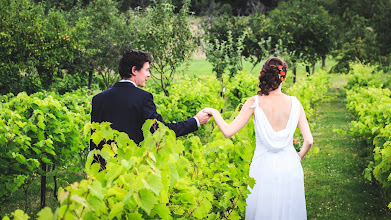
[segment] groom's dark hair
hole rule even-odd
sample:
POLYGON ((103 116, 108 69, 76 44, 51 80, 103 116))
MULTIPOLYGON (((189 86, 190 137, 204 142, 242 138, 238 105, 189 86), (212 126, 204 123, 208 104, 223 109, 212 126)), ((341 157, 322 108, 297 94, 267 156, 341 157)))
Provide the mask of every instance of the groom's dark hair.
POLYGON ((151 59, 148 53, 142 51, 130 49, 124 52, 119 62, 119 65, 118 70, 121 77, 122 78, 130 78, 132 74, 132 68, 135 66, 136 70, 140 70, 143 66, 145 62, 151 62, 151 59))

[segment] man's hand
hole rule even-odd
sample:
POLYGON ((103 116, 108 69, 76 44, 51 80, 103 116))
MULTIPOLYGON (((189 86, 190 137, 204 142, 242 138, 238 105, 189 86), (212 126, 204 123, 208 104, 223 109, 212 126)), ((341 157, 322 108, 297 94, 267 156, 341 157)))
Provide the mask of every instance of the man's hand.
POLYGON ((202 110, 194 117, 198 117, 197 118, 200 124, 201 125, 206 123, 209 122, 210 118, 210 115, 206 113, 202 110))
POLYGON ((211 108, 204 108, 202 111, 206 113, 211 117, 213 116, 213 112, 219 112, 215 109, 211 108))

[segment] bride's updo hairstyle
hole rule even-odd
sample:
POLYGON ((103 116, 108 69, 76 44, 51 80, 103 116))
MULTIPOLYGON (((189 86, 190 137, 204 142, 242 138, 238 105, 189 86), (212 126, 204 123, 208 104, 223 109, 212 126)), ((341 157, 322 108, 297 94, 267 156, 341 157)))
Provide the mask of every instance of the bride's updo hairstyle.
POLYGON ((269 92, 274 90, 278 88, 282 81, 285 80, 285 75, 288 67, 285 61, 284 61, 279 58, 275 57, 270 57, 272 58, 267 59, 265 63, 263 65, 259 78, 259 85, 260 91, 258 91, 258 95, 269 95, 269 92), (279 69, 279 65, 281 67, 282 65, 282 69, 279 69))

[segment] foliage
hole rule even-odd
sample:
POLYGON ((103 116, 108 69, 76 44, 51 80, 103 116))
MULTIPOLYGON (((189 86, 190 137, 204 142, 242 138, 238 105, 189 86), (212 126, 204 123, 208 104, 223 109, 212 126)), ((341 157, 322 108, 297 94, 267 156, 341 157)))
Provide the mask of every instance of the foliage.
POLYGON ((279 4, 277 8, 269 13, 270 17, 266 27, 267 31, 274 40, 274 44, 280 39, 282 39, 283 43, 287 48, 291 52, 295 51, 297 56, 302 53, 302 57, 298 57, 293 62, 298 61, 300 59, 309 64, 313 64, 322 57, 328 55, 333 47, 333 27, 327 11, 314 0, 308 1, 294 0, 292 1, 284 1, 279 4))
POLYGON ((27 91, 31 93, 39 91, 43 88, 47 89, 53 82, 55 77, 62 74, 62 69, 74 59, 75 53, 75 49, 79 47, 80 42, 75 39, 75 30, 70 27, 62 12, 54 9, 45 14, 44 9, 44 4, 35 4, 28 0, 17 1, 13 0, 2 0, 0 3, 1 7, 0 11, 1 17, 0 27, 1 27, 0 37, 1 41, 0 50, 0 76, 2 79, 0 83, 0 93, 5 94, 9 92, 16 93, 20 91, 27 91))
POLYGON ((238 39, 234 39, 231 31, 228 31, 228 41, 220 41, 216 38, 214 42, 206 42, 206 53, 207 59, 213 66, 213 70, 216 74, 216 77, 219 81, 222 87, 222 97, 224 97, 225 86, 230 80, 238 71, 242 69, 242 60, 241 55, 243 48, 243 42, 246 32, 243 33, 238 39), (228 77, 222 76, 227 68, 229 69, 229 73, 228 77), (223 79, 227 77, 229 79, 223 79))
POLYGON ((248 98, 256 94, 257 90, 260 90, 257 86, 259 82, 257 77, 255 76, 242 71, 235 75, 233 79, 228 83, 226 87, 227 89, 226 93, 228 109, 230 109, 234 108, 240 104, 240 103, 244 103, 248 98))
POLYGON ((95 142, 114 140, 111 145, 106 144, 101 150, 90 151, 86 165, 87 179, 60 190, 59 197, 60 206, 54 213, 48 208, 43 209, 38 215, 48 218, 99 218, 108 219, 125 217, 135 219, 157 218, 170 219, 186 218, 191 219, 203 219, 207 218, 216 219, 241 218, 244 212, 246 195, 249 191, 247 185, 253 186, 254 182, 247 174, 251 157, 251 149, 244 146, 237 147, 228 139, 211 142, 208 146, 202 146, 198 138, 192 137, 184 143, 176 138, 173 132, 160 123, 158 128, 152 135, 149 130, 155 121, 149 120, 143 126, 145 140, 138 146, 125 134, 111 129, 109 123, 85 125, 85 135, 89 135, 90 127, 95 131, 90 138, 95 142), (94 154, 101 154, 107 161, 106 169, 99 173, 99 164, 91 164, 94 154))
POLYGON ((337 1, 335 12, 337 16, 335 24, 339 30, 337 39, 338 49, 334 55, 339 61, 333 71, 345 73, 349 72, 351 67, 349 63, 358 61, 366 63, 378 64, 380 68, 385 69, 389 68, 390 62, 389 58, 391 53, 390 49, 391 37, 390 31, 387 27, 391 24, 388 18, 390 15, 390 11, 385 9, 391 7, 391 2, 387 0, 377 0, 375 1, 362 0, 358 1, 337 1))
POLYGON ((368 63, 373 61, 377 59, 378 49, 376 42, 376 34, 373 30, 373 28, 367 26, 368 20, 360 16, 349 10, 345 12, 349 24, 350 24, 348 29, 343 37, 346 39, 342 44, 341 49, 338 51, 334 52, 334 56, 336 57, 337 63, 331 70, 331 72, 342 73, 348 73, 351 69, 350 63, 360 61, 358 62, 368 63))
MULTIPOLYGON (((391 40, 391 30, 387 27, 391 26, 390 19, 386 19, 390 17, 391 17, 391 11, 389 10, 384 10, 391 7, 391 2, 386 0, 377 0, 372 6, 374 9, 373 17, 372 18, 372 22, 374 29, 376 33, 376 39, 377 45, 376 45, 380 50, 379 52, 380 58, 389 58, 391 54, 391 48, 390 50, 391 40)), ((390 62, 383 62, 380 60, 379 63, 382 64, 390 65, 390 62)))
POLYGON ((243 46, 242 53, 238 56, 244 56, 245 58, 250 60, 254 67, 263 59, 268 58, 270 54, 272 54, 274 49, 271 45, 271 39, 268 38, 266 27, 268 21, 263 13, 255 13, 247 18, 245 17, 236 17, 225 15, 207 19, 204 19, 203 24, 203 29, 206 34, 204 41, 211 43, 216 42, 216 38, 220 42, 227 42, 229 39, 229 33, 231 33, 233 40, 242 38, 244 33, 243 46))
POLYGON ((234 76, 238 71, 242 70, 242 56, 246 46, 244 43, 249 30, 247 26, 249 22, 245 19, 240 17, 234 17, 226 15, 224 15, 214 18, 209 21, 203 21, 203 28, 205 33, 207 33, 202 40, 204 44, 207 60, 213 65, 213 70, 216 74, 216 77, 220 80, 224 89, 226 82, 223 82, 223 75, 226 69, 229 69, 230 74, 227 81, 234 76))
POLYGON ((117 3, 112 0, 99 0, 92 1, 85 7, 81 5, 76 6, 67 13, 69 19, 72 23, 76 30, 78 39, 84 43, 84 47, 79 48, 79 53, 72 65, 68 68, 70 72, 75 72, 83 74, 89 72, 89 87, 90 89, 95 70, 102 78, 106 88, 111 87, 114 82, 119 79, 119 75, 115 73, 118 67, 118 61, 124 51, 130 47, 131 41, 128 34, 131 33, 131 28, 128 24, 132 18, 120 12, 117 8, 117 3))
POLYGON ((217 39, 220 41, 227 41, 228 37, 227 33, 231 30, 232 38, 236 39, 240 38, 247 29, 249 24, 249 20, 244 17, 238 17, 226 15, 221 15, 221 16, 209 18, 204 18, 201 24, 202 28, 206 35, 204 40, 208 42, 213 42, 217 39))
MULTIPOLYGON (((254 13, 256 14, 251 15, 248 22, 249 28, 249 32, 244 42, 245 46, 243 53, 243 55, 253 63, 253 68, 259 63, 263 60, 266 59, 273 53, 274 49, 271 42, 271 36, 267 37, 267 29, 264 27, 268 26, 267 22, 268 22, 264 14, 258 13, 254 13)), ((251 73, 253 71, 250 71, 250 75, 251 73)))
POLYGON ((56 83, 54 83, 51 85, 49 90, 58 92, 59 94, 63 94, 83 88, 87 88, 88 86, 88 74, 86 73, 76 73, 72 75, 70 74, 65 74, 61 77, 63 78, 57 77, 55 79, 56 83))
MULTIPOLYGON (((350 135, 359 137, 367 142, 368 145, 373 145, 373 160, 369 162, 368 166, 365 170, 364 177, 371 181, 373 176, 378 182, 380 182, 384 188, 389 189, 391 185, 391 177, 390 179, 391 165, 390 161, 391 155, 391 134, 391 126, 389 125, 391 121, 391 105, 390 90, 387 88, 383 89, 382 73, 374 74, 371 71, 371 67, 365 67, 361 66, 356 76, 355 77, 351 77, 347 87, 347 102, 346 106, 356 119, 351 122, 351 126, 349 131, 350 135), (359 71, 368 71, 366 74, 359 71), (357 81, 357 85, 353 84, 357 81)), ((391 202, 388 206, 391 207, 391 202)))
POLYGON ((206 78, 202 79, 195 76, 184 76, 175 81, 175 83, 168 88, 169 93, 174 95, 168 97, 163 94, 165 93, 153 93, 155 101, 156 99, 157 111, 164 116, 165 121, 178 122, 188 118, 193 117, 202 109, 209 106, 217 106, 222 109, 224 101, 219 94, 218 81, 212 78, 206 78))
POLYGON ((391 88, 391 78, 389 74, 381 70, 379 70, 376 66, 370 65, 365 65, 361 63, 357 63, 352 66, 351 73, 348 77, 348 82, 346 86, 345 87, 346 90, 351 90, 355 88, 366 87, 389 88, 391 88))
POLYGON ((189 58, 194 48, 193 43, 194 39, 190 30, 188 19, 189 11, 188 12, 189 1, 184 1, 179 13, 175 14, 175 7, 166 0, 156 0, 153 5, 143 10, 133 12, 130 16, 132 18, 130 21, 134 27, 132 31, 132 41, 133 47, 147 52, 151 55, 153 60, 152 65, 152 77, 164 92, 167 97, 169 94, 167 87, 169 86, 174 77, 177 68, 189 58))
MULTIPOLYGON (((195 116, 201 110, 206 107, 214 106, 221 109, 224 105, 224 101, 220 95, 220 90, 218 86, 219 82, 215 79, 209 78, 202 79, 194 76, 184 76, 176 80, 171 86, 167 88, 171 96, 167 97, 163 92, 151 91, 154 95, 154 99, 157 107, 157 111, 162 115, 164 120, 168 122, 178 122, 195 116)), ((203 143, 208 142, 210 138, 208 134, 212 130, 210 123, 203 125, 193 135, 198 136, 203 143)))
POLYGON ((27 184, 38 175, 46 176, 46 164, 50 167, 53 175, 65 168, 70 172, 80 171, 82 167, 84 150, 88 142, 80 134, 84 123, 89 120, 87 113, 90 108, 89 102, 85 102, 81 95, 67 94, 61 97, 54 93, 51 94, 39 93, 29 96, 25 93, 20 93, 16 96, 10 95, 2 97, 0 109, 0 143, 2 147, 0 155, 1 191, 0 198, 2 203, 7 200, 8 196, 20 188, 23 184, 27 184), (76 158, 77 154, 81 158, 76 158))

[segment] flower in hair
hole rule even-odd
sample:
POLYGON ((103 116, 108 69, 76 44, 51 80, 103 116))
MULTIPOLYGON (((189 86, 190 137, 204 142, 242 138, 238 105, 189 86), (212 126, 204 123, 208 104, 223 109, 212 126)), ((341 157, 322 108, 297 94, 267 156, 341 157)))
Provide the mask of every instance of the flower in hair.
POLYGON ((284 66, 280 65, 278 67, 280 78, 281 81, 285 81, 286 74, 284 70, 283 72, 283 67, 284 66))

